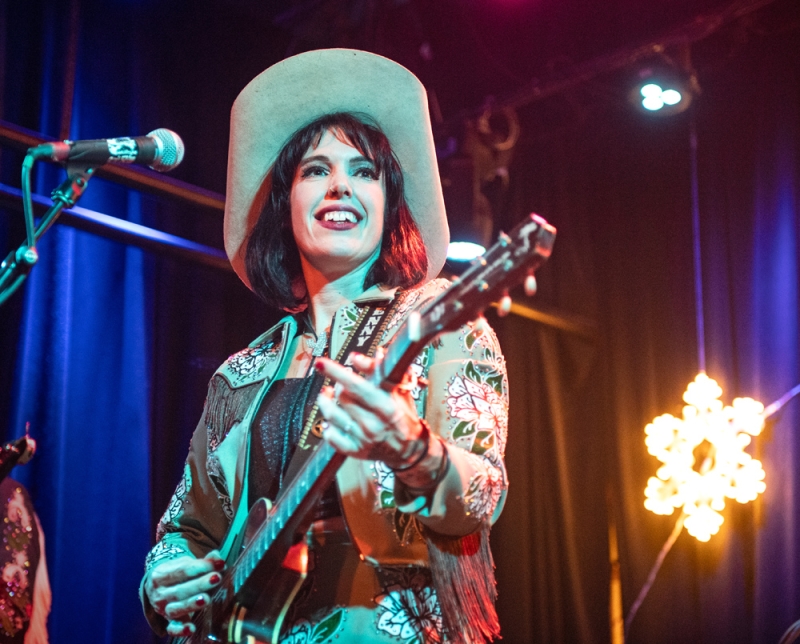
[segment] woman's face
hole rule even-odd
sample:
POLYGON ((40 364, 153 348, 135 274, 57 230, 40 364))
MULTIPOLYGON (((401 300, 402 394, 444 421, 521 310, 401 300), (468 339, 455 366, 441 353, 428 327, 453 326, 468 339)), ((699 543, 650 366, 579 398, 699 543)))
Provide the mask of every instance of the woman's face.
POLYGON ((318 145, 307 150, 297 168, 291 190, 291 220, 295 241, 302 257, 318 270, 327 275, 343 275, 359 267, 372 264, 379 255, 384 223, 385 197, 384 179, 379 176, 374 164, 357 149, 339 139, 330 131, 326 131, 321 137, 318 145))

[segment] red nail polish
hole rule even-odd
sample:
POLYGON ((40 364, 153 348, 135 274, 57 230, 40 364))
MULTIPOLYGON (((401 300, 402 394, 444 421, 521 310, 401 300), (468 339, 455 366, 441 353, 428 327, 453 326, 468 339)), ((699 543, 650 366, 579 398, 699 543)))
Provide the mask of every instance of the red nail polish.
POLYGON ((315 369, 319 371, 323 371, 324 364, 322 360, 316 360, 314 364, 315 369))
POLYGON ((221 559, 216 559, 218 560, 214 560, 213 565, 216 570, 220 570, 224 569, 225 565, 225 561, 221 559))
POLYGON ((196 602, 195 602, 197 606, 204 606, 206 603, 206 599, 201 596, 199 596, 196 600, 196 602))
POLYGON ((221 576, 215 573, 211 576, 209 580, 211 584, 218 584, 221 580, 221 576))

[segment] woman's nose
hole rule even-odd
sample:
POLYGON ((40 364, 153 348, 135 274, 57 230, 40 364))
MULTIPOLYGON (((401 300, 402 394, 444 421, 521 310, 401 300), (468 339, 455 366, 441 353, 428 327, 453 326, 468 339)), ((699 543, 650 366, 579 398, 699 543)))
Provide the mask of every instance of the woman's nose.
POLYGON ((352 194, 350 184, 346 176, 341 173, 336 173, 330 176, 331 178, 328 190, 329 196, 333 198, 340 198, 343 196, 351 196, 352 194))

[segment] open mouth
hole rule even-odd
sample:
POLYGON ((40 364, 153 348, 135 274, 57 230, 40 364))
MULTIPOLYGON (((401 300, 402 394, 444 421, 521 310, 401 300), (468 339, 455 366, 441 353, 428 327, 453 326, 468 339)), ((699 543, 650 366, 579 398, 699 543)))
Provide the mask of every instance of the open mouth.
POLYGON ((314 215, 316 220, 322 223, 325 227, 336 228, 350 228, 355 226, 361 221, 362 217, 352 209, 348 208, 326 208, 314 215))
POLYGON ((343 222, 358 223, 358 219, 355 213, 350 211, 337 210, 329 211, 322 214, 317 220, 328 222, 343 222))

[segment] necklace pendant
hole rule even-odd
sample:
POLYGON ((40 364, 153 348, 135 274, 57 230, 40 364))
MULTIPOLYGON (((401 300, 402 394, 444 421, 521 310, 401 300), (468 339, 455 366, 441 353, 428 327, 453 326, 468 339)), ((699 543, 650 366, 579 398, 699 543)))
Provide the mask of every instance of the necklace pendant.
POLYGON ((327 343, 327 332, 323 331, 319 335, 316 340, 306 340, 308 346, 312 351, 312 357, 320 357, 324 354, 327 343))

